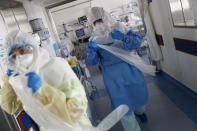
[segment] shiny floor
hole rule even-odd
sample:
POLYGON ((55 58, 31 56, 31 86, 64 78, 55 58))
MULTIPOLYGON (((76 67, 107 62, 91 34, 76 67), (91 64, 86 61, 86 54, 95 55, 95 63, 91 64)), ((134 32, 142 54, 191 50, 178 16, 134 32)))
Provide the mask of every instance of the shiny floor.
MULTIPOLYGON (((167 79, 166 79, 161 75, 156 76, 158 77, 146 76, 145 77, 148 86, 149 94, 149 101, 148 101, 146 113, 148 117, 148 123, 143 124, 139 122, 142 131, 197 131, 197 99, 195 99, 177 87, 178 85, 174 84, 167 79)), ((97 90, 96 92, 92 94, 91 99, 89 102, 94 116, 95 123, 99 123, 106 116, 111 112, 111 105, 109 97, 107 93, 103 82, 102 75, 97 65, 89 67, 91 75, 92 76, 90 80, 97 90)), ((0 131, 11 131, 1 111, 0 112, 0 131)), ((124 131, 122 126, 120 122, 114 126, 110 131, 124 131)))
POLYGON ((1 109, 0 110, 0 131, 9 131, 10 129, 8 124, 5 118, 1 109))
MULTIPOLYGON (((197 117, 195 117, 197 114, 197 100, 195 100, 191 97, 175 88, 177 87, 175 85, 166 79, 161 75, 156 76, 158 77, 146 76, 145 77, 145 78, 147 82, 149 93, 149 99, 148 103, 146 107, 147 108, 146 113, 148 117, 148 123, 143 124, 139 122, 141 127, 142 131, 197 131, 197 121, 195 121, 197 117), (170 93, 167 92, 170 91, 170 93)), ((91 80, 94 85, 98 88, 98 92, 93 96, 95 96, 93 99, 95 115, 97 121, 98 121, 102 120, 105 116, 111 112, 110 100, 105 90, 102 78, 102 76, 97 66, 92 66, 94 67, 89 67, 92 76, 91 80)), ((115 126, 109 131, 124 131, 120 122, 115 126)))

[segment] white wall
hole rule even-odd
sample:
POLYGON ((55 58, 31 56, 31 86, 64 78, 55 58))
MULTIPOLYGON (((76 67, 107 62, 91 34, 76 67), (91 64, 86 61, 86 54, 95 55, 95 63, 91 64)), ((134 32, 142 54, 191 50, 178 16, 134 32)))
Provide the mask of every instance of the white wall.
POLYGON ((170 11, 170 6, 168 0, 156 0, 151 3, 150 7, 150 11, 153 19, 153 21, 156 31, 157 34, 162 34, 164 41, 164 46, 161 46, 164 59, 161 63, 162 67, 163 72, 164 71, 185 85, 194 91, 197 92, 197 79, 196 81, 197 75, 197 69, 196 71, 197 63, 197 57, 192 55, 181 52, 176 50, 173 38, 174 37, 197 41, 197 29, 185 28, 174 28, 173 25, 171 16, 170 11))
MULTIPOLYGON (((127 3, 133 1, 137 1, 135 0, 92 0, 91 2, 88 0, 79 0, 59 6, 53 8, 49 10, 49 14, 53 28, 54 31, 58 29, 58 26, 63 24, 64 23, 69 23, 72 21, 76 20, 80 17, 88 14, 89 12, 90 7, 99 6, 104 8, 105 10, 110 11, 110 9, 116 8, 119 6, 127 4, 127 3)), ((71 33, 67 34, 72 41, 75 41, 75 33, 73 32, 69 32, 71 33)), ((88 34, 89 32, 90 31, 85 32, 88 34)), ((56 32, 55 34, 57 34, 56 32)))
POLYGON ((91 7, 98 6, 103 7, 106 11, 110 11, 110 9, 117 8, 119 6, 124 5, 132 1, 136 1, 134 0, 92 0, 90 4, 89 0, 78 0, 64 5, 63 5, 50 9, 50 11, 51 13, 56 26, 56 27, 60 24, 66 23, 75 20, 77 20, 77 18, 86 14, 88 9, 91 7), (84 4, 79 4, 82 3, 84 4), (76 5, 78 6, 73 6, 76 5), (78 4, 80 5, 77 5, 78 4))
POLYGON ((119 6, 127 4, 132 1, 137 1, 135 0, 93 0, 91 3, 92 7, 96 6, 100 6, 104 8, 105 10, 109 12, 111 8, 112 9, 117 8, 119 6))
MULTIPOLYGON (((8 32, 5 24, 1 15, 0 16, 0 39, 2 38, 5 38, 8 32)), ((3 63, 0 63, 0 85, 2 82, 2 77, 3 75, 6 71, 4 67, 5 65, 3 63)), ((2 41, 0 40, 0 44, 2 41)), ((1 62, 1 59, 0 61, 1 62)))
POLYGON ((4 36, 6 36, 8 32, 5 24, 1 15, 0 16, 0 36, 6 37, 4 36))
POLYGON ((76 6, 72 6, 71 4, 63 6, 62 7, 61 9, 56 10, 52 11, 54 10, 51 11, 52 15, 53 18, 56 25, 56 26, 64 23, 68 23, 74 20, 77 20, 78 17, 84 16, 86 12, 85 13, 85 9, 89 8, 90 3, 89 5, 89 3, 84 3, 76 6), (68 7, 71 6, 73 7, 68 7))

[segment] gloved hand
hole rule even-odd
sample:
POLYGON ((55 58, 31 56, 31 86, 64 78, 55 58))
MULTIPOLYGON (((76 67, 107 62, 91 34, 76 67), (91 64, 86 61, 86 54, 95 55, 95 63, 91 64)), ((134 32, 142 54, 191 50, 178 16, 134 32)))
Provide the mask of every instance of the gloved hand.
POLYGON ((94 41, 90 40, 92 41, 89 41, 88 45, 89 47, 97 50, 98 48, 98 44, 94 41))
POLYGON ((13 71, 13 70, 8 69, 7 72, 8 77, 10 77, 12 75, 13 71))
POLYGON ((41 86, 42 82, 40 77, 34 72, 29 72, 31 73, 27 73, 26 76, 28 77, 28 81, 27 86, 32 89, 32 94, 34 94, 41 86))
POLYGON ((123 40, 123 39, 125 35, 125 34, 117 30, 115 30, 110 33, 110 34, 113 39, 119 40, 123 40))

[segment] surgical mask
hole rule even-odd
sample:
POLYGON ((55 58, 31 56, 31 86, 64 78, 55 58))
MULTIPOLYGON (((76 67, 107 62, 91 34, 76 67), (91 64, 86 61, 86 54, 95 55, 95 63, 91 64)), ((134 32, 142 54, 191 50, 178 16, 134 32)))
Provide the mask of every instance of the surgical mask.
POLYGON ((105 35, 107 36, 97 36, 93 37, 93 39, 92 40, 97 42, 99 44, 109 44, 114 42, 114 40, 112 39, 110 35, 105 35))
POLYGON ((109 26, 103 23, 97 23, 94 29, 94 31, 93 40, 97 42, 99 44, 108 44, 113 42, 113 40, 110 35, 111 30, 109 26))
POLYGON ((104 34, 106 30, 105 29, 105 25, 102 23, 97 23, 95 27, 95 31, 100 32, 98 33, 104 34))
POLYGON ((111 30, 109 26, 104 23, 96 23, 95 27, 94 28, 94 33, 98 35, 105 36, 105 35, 110 33, 111 30))
POLYGON ((29 54, 19 55, 16 57, 16 62, 15 62, 17 66, 19 66, 27 69, 28 68, 30 67, 33 62, 33 57, 34 59, 33 54, 33 53, 29 54))

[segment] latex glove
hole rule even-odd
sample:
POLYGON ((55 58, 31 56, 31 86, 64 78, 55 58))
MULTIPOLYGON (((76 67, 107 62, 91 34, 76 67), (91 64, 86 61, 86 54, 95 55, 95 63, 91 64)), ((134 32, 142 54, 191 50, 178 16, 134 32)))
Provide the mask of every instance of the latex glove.
POLYGON ((13 70, 8 69, 7 72, 8 77, 10 77, 12 75, 13 71, 13 70))
POLYGON ((97 50, 98 49, 98 45, 97 42, 93 41, 89 41, 88 45, 89 47, 97 50))
POLYGON ((110 34, 113 39, 119 40, 123 40, 123 39, 125 35, 125 34, 117 30, 115 30, 110 33, 110 34))
POLYGON ((34 72, 29 72, 31 73, 27 73, 26 76, 28 77, 28 81, 27 86, 32 89, 32 94, 34 94, 41 86, 42 82, 40 77, 34 72))

